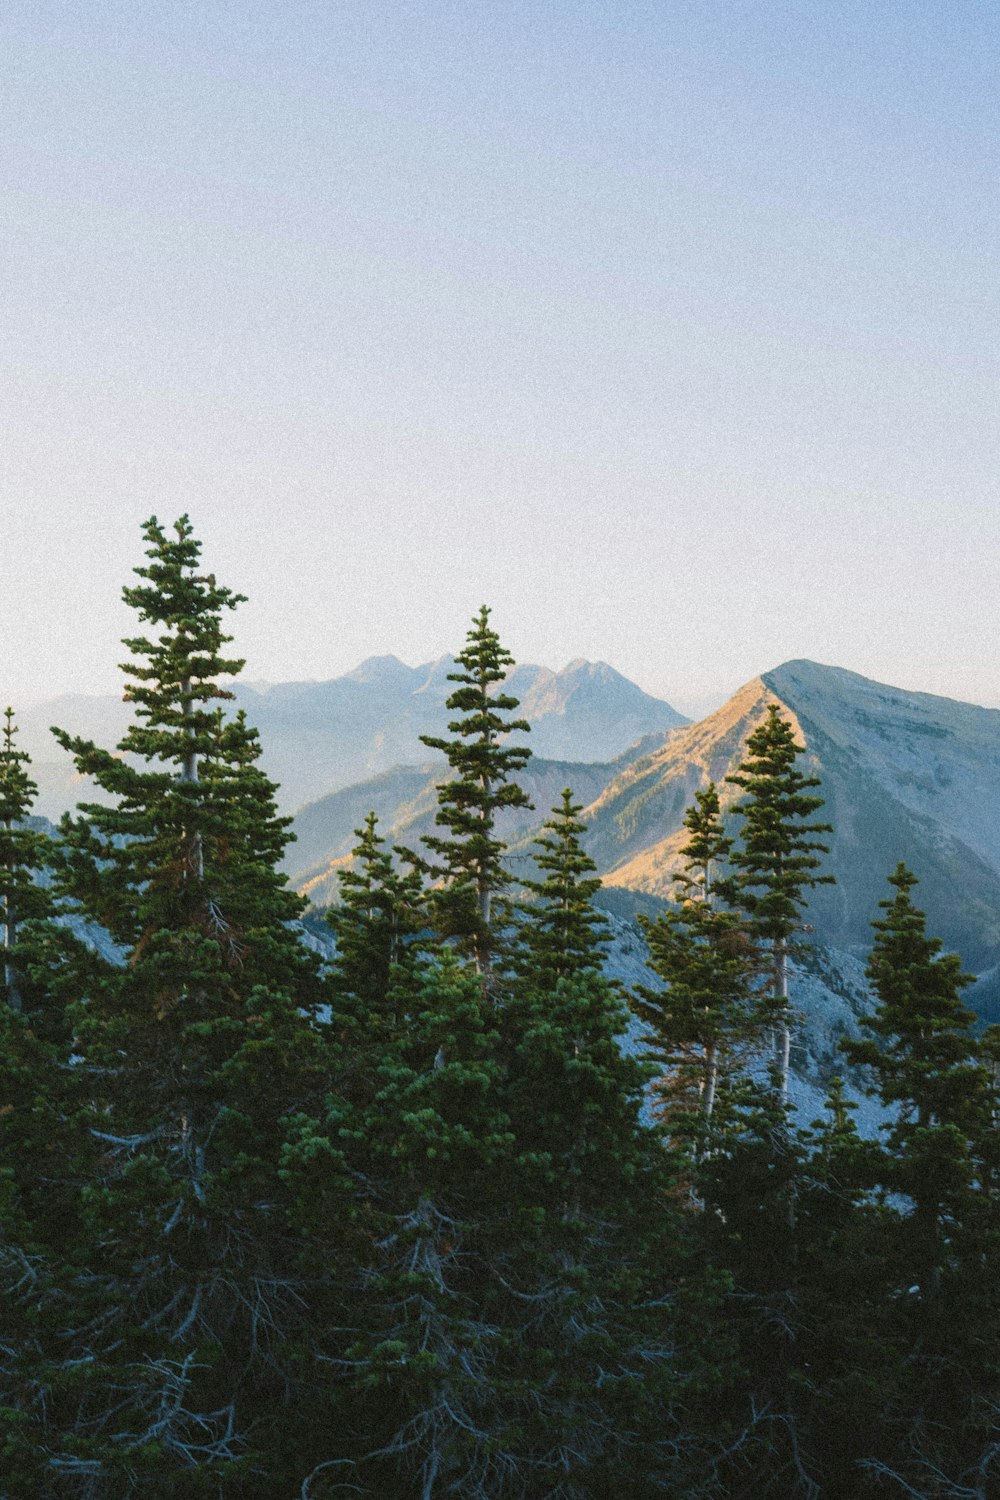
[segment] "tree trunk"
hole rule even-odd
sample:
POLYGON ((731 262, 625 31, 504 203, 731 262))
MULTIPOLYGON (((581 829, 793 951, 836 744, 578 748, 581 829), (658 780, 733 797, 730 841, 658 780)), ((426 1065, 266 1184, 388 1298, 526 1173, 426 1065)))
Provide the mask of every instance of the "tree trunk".
POLYGON ((782 1107, 787 1106, 788 1100, 790 1064, 790 1025, 788 1003, 788 961, 787 940, 783 938, 778 941, 778 994, 781 1004, 779 1020, 779 1041, 780 1095, 782 1107))
POLYGON ((717 1089, 718 1073, 718 1045, 713 1042, 706 1049, 706 1078, 704 1108, 704 1112, 706 1124, 710 1124, 714 1107, 717 1089))

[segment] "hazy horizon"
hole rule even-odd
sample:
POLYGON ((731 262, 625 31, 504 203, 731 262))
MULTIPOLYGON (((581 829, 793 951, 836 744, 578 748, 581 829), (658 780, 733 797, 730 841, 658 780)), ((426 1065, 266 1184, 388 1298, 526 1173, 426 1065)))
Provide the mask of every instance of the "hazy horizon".
MULTIPOLYGON (((628 678, 651 696, 662 700, 694 722, 705 718, 722 706, 753 678, 767 674, 800 657, 790 657, 781 662, 768 663, 746 677, 697 696, 657 689, 635 679, 628 678)), ((350 674, 369 660, 389 655, 411 670, 432 665, 444 656, 453 655, 457 647, 436 657, 408 660, 398 652, 368 653, 343 672, 320 676, 293 675, 286 679, 263 678, 244 670, 239 679, 243 685, 262 692, 291 683, 320 684, 350 674)), ((72 688, 58 692, 36 691, 23 695, 14 704, 9 694, 5 698, 0 682, 0 708, 11 702, 16 711, 35 708, 44 703, 66 697, 103 698, 118 697, 125 680, 121 673, 118 682, 100 691, 88 692, 72 688)), ((1000 701, 986 702, 957 693, 928 688, 915 681, 890 681, 874 678, 883 686, 913 693, 925 693, 1000 711, 1000 701)), ((520 661, 516 665, 543 667, 558 673, 580 660, 591 660, 577 656, 562 662, 520 661)), ((843 662, 818 662, 818 665, 852 672, 856 670, 843 662)), ((604 662, 617 671, 621 670, 612 662, 604 662)))

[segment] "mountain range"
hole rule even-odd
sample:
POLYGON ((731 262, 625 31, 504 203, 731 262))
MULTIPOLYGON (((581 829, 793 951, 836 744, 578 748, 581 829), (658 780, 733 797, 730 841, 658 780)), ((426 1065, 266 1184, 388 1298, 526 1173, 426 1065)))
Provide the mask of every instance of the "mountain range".
MULTIPOLYGON (((754 678, 714 712, 694 724, 602 663, 577 661, 558 671, 530 665, 516 667, 506 685, 530 724, 533 755, 521 779, 534 807, 507 811, 500 822, 514 878, 530 872, 532 838, 567 784, 584 809, 585 841, 603 881, 602 904, 613 927, 609 970, 628 984, 643 978, 645 946, 634 920, 637 911, 656 912, 668 898, 684 838, 682 820, 696 790, 714 780, 734 834, 739 789, 726 781, 744 756, 747 739, 774 703, 792 722, 826 803, 821 816, 833 825, 825 866, 837 883, 816 889, 807 913, 815 943, 796 969, 793 1002, 804 1017, 793 1058, 800 1108, 818 1110, 826 1082, 843 1064, 836 1047, 869 1003, 863 965, 887 875, 902 858, 920 877, 917 898, 935 932, 977 977, 969 1001, 984 1019, 1000 1019, 1000 711, 879 684, 847 670, 794 660, 754 678)), ((371 658, 352 672, 326 682, 234 684, 235 703, 260 730, 266 769, 281 786, 282 809, 296 813, 285 868, 295 886, 318 908, 333 901, 358 828, 370 809, 377 813, 383 835, 414 849, 432 828, 446 762, 423 746, 420 735, 446 736, 453 657, 411 668, 392 656, 371 658)), ((115 698, 62 697, 20 714, 21 740, 41 788, 38 811, 54 818, 89 792, 47 732, 53 722, 108 747, 122 739, 129 707, 115 698)), ((322 944, 323 923, 312 929, 322 944)))
MULTIPOLYGON (((747 738, 776 703, 806 747, 808 769, 820 778, 824 818, 833 825, 825 867, 837 883, 817 888, 806 915, 819 943, 832 950, 861 956, 870 945, 872 919, 887 892, 886 877, 901 859, 921 878, 917 896, 935 933, 981 978, 972 1000, 987 1015, 997 1010, 1000 981, 1000 711, 878 684, 848 670, 793 660, 750 681, 717 711, 696 724, 678 724, 639 741, 613 759, 598 762, 579 755, 571 761, 532 757, 524 781, 536 811, 510 813, 504 826, 514 875, 528 857, 531 836, 566 784, 584 807, 585 841, 608 891, 657 901, 668 897, 683 841, 682 819, 696 789, 714 779, 735 832, 739 827, 731 811, 742 792, 725 781, 743 759, 747 738)), ((424 761, 336 792, 301 808, 294 823, 299 842, 289 850, 288 867, 297 887, 319 903, 335 899, 337 870, 349 854, 353 830, 371 807, 391 838, 414 847, 433 822, 436 787, 445 764, 424 761)))
MULTIPOLYGON (((425 760, 428 753, 419 736, 442 734, 448 717, 445 703, 453 687, 447 676, 456 667, 452 656, 411 668, 392 655, 369 658, 353 671, 325 682, 234 683, 232 709, 243 709, 261 734, 264 767, 279 786, 282 811, 292 812, 309 802, 402 765, 425 760)), ((559 671, 536 665, 518 665, 504 687, 520 700, 522 714, 532 724, 531 748, 542 757, 608 762, 637 740, 688 722, 671 705, 648 694, 605 663, 577 659, 559 671)), ((49 731, 54 724, 109 748, 121 741, 129 721, 129 707, 120 698, 67 695, 28 707, 17 714, 21 746, 32 756, 33 774, 39 786, 38 812, 54 820, 93 790, 78 778, 69 759, 56 745, 49 731)))

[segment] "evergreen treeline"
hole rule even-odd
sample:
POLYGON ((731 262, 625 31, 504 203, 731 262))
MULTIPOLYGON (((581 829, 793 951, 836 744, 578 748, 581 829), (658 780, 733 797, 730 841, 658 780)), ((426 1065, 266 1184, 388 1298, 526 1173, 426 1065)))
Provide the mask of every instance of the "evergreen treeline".
POLYGON ((571 789, 545 819, 529 877, 512 878, 503 812, 528 805, 517 779, 530 754, 515 700, 501 690, 511 661, 482 609, 456 662, 450 721, 430 744, 448 758, 435 833, 419 851, 388 848, 372 815, 342 876, 328 962, 302 940, 302 904, 276 870, 289 835, 244 717, 224 715, 225 680, 240 670, 224 625, 240 598, 204 572, 187 518, 171 529, 146 523, 146 560, 125 596, 140 621, 124 669, 135 722, 115 752, 55 731, 78 768, 102 790, 48 839, 31 818, 34 789, 9 710, 0 742, 0 1297, 0 1497, 4 1500, 324 1500, 352 1496, 479 1500, 922 1496, 977 1500, 1000 1494, 999 1037, 973 1032, 959 959, 941 953, 912 897, 916 878, 900 865, 877 920, 869 971, 876 1006, 846 1053, 887 1113, 879 1141, 860 1137, 842 1081, 834 1080, 823 1118, 800 1128, 788 1101, 795 1005, 790 966, 810 888, 824 879, 820 792, 776 707, 747 743, 735 820, 724 821, 714 785, 694 796, 674 905, 645 925, 656 983, 626 998, 603 972, 607 932, 571 789), (643 1028, 644 1056, 622 1052, 628 998, 643 1028))

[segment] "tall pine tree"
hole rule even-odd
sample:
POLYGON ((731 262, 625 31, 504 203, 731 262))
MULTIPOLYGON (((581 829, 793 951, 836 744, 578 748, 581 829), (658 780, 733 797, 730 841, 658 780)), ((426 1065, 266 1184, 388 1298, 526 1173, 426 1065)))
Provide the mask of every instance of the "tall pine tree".
POLYGON ((53 1402, 52 1349, 65 1308, 72 1259, 79 1247, 80 1224, 78 1178, 87 1158, 74 1122, 76 1071, 70 1067, 72 1038, 65 1008, 99 965, 59 923, 51 891, 41 880, 53 853, 50 839, 31 821, 36 792, 27 755, 17 749, 13 712, 8 708, 0 741, 0 908, 4 939, 2 982, 0 986, 0 1297, 4 1310, 0 1349, 0 1495, 5 1500, 49 1492, 48 1415, 53 1402))
POLYGON ((243 665, 227 653, 223 618, 241 599, 199 568, 200 547, 185 516, 169 533, 153 518, 144 526, 148 561, 124 595, 150 633, 129 639, 128 692, 137 716, 115 754, 56 730, 80 772, 93 777, 111 799, 63 821, 60 884, 84 916, 110 933, 123 956, 80 1006, 77 1047, 90 1094, 85 1118, 102 1155, 87 1198, 92 1257, 67 1326, 63 1376, 64 1449, 52 1459, 70 1494, 84 1480, 101 1500, 142 1492, 163 1497, 197 1493, 272 1494, 281 1477, 279 1412, 295 1386, 285 1352, 307 1334, 295 1239, 287 1229, 279 1161, 289 1118, 321 1085, 323 1074, 317 1039, 302 1011, 313 1005, 313 963, 290 924, 302 907, 274 867, 288 833, 274 809, 274 787, 258 768, 259 743, 241 716, 225 721, 216 704, 231 695, 218 681, 243 665))
POLYGON ((792 724, 782 717, 778 705, 770 704, 765 719, 749 737, 746 758, 727 780, 743 789, 745 796, 734 808, 743 821, 741 843, 732 856, 739 873, 740 900, 750 914, 754 934, 768 945, 772 956, 773 986, 772 1007, 776 1036, 775 1060, 779 1074, 781 1102, 787 1102, 790 1066, 791 1026, 788 985, 790 949, 811 889, 833 881, 833 875, 816 873, 828 847, 814 836, 833 831, 830 824, 809 821, 824 803, 814 790, 821 784, 818 777, 803 774, 796 763, 806 748, 796 742, 792 724))
POLYGON ((1000 1221, 995 1183, 997 1091, 988 1047, 971 1031, 976 1015, 961 1002, 961 990, 972 981, 956 955, 943 953, 941 940, 927 935, 925 915, 911 900, 917 878, 901 863, 889 879, 895 895, 882 902, 868 972, 879 1003, 861 1023, 866 1036, 843 1044, 850 1060, 866 1068, 872 1091, 891 1112, 878 1168, 881 1185, 894 1208, 883 1242, 883 1256, 892 1281, 892 1327, 898 1341, 901 1375, 895 1406, 887 1402, 882 1431, 895 1439, 894 1448, 875 1455, 877 1469, 927 1495, 988 1494, 1000 1483, 1000 1447, 996 1439, 996 1414, 1000 1407, 1000 1301, 992 1268, 1000 1248, 1000 1221))
POLYGON ((533 846, 540 879, 526 883, 535 900, 523 908, 515 977, 499 1020, 503 1053, 503 1096, 514 1142, 494 1198, 493 1223, 485 1254, 492 1321, 502 1330, 503 1374, 499 1392, 507 1441, 533 1479, 527 1491, 567 1499, 627 1490, 640 1474, 646 1483, 657 1472, 670 1487, 684 1484, 686 1458, 697 1437, 677 1424, 672 1405, 691 1374, 675 1297, 679 1280, 695 1286, 673 1190, 671 1159, 640 1121, 647 1067, 622 1050, 627 1016, 620 992, 602 971, 608 926, 592 903, 601 882, 580 841, 585 827, 568 788, 533 846))
POLYGON ((666 988, 637 987, 631 1001, 633 1010, 645 1024, 649 1038, 647 1054, 661 1072, 657 1090, 662 1118, 675 1137, 689 1135, 698 1155, 711 1132, 721 1080, 724 1091, 760 1036, 760 1017, 753 989, 756 972, 756 948, 743 916, 728 903, 735 899, 735 886, 727 865, 733 841, 723 831, 717 789, 713 783, 697 792, 683 822, 689 836, 681 851, 684 863, 676 881, 679 904, 654 919, 640 918, 650 949, 650 966, 666 988))
POLYGON ((505 809, 531 807, 527 795, 514 778, 531 757, 529 747, 507 743, 510 734, 530 732, 526 720, 509 717, 519 704, 513 696, 497 690, 515 662, 489 623, 490 610, 483 604, 468 633, 466 645, 455 661, 459 670, 448 675, 458 685, 446 705, 459 716, 448 724, 450 739, 422 735, 423 743, 445 754, 454 776, 440 786, 437 822, 444 832, 424 838, 436 860, 430 871, 440 883, 432 894, 432 908, 443 936, 458 939, 462 951, 471 956, 482 974, 490 974, 502 915, 495 910, 496 901, 511 880, 502 862, 507 845, 497 832, 497 816, 505 809))

